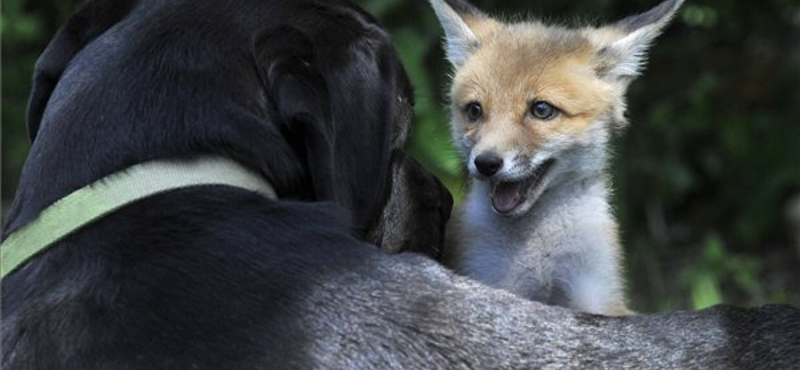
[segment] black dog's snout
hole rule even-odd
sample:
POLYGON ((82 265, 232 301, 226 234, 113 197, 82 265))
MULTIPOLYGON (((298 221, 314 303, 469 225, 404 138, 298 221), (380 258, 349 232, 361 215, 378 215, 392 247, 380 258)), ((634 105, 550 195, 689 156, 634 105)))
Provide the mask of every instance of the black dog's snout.
POLYGON ((503 159, 497 154, 493 152, 484 152, 479 155, 475 158, 474 163, 478 171, 483 175, 488 177, 495 174, 502 168, 503 164, 503 159))

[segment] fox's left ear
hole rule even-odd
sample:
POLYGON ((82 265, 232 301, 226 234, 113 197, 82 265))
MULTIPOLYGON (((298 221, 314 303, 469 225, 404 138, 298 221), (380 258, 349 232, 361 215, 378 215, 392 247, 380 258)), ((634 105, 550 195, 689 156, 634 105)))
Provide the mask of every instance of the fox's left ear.
POLYGON ((614 80, 629 80, 639 75, 645 63, 648 49, 654 40, 662 31, 664 27, 668 24, 682 4, 684 0, 667 0, 654 8, 644 13, 628 17, 616 23, 590 33, 589 37, 598 45, 599 49, 597 56, 598 66, 597 70, 602 77, 614 80))
POLYGON ((461 67, 471 57, 476 53, 481 46, 480 38, 493 31, 499 24, 465 0, 428 0, 445 32, 445 48, 447 59, 456 67, 461 67))

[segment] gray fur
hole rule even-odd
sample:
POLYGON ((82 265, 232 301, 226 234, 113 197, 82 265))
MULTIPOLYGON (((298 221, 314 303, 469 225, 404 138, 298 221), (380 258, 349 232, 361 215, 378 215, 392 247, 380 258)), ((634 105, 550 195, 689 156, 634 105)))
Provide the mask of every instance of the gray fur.
POLYGON ((616 23, 612 27, 622 33, 620 38, 601 49, 598 56, 602 61, 598 67, 598 71, 607 78, 627 80, 640 74, 646 61, 646 52, 652 43, 674 16, 682 4, 684 0, 667 0, 654 8, 644 13, 628 17, 616 23))
POLYGON ((800 354, 800 310, 785 306, 769 306, 757 309, 745 309, 722 306, 697 312, 678 312, 662 315, 645 315, 615 318, 590 315, 521 300, 505 292, 494 290, 451 274, 423 258, 402 255, 391 264, 368 264, 344 276, 328 277, 309 298, 305 315, 308 332, 318 333, 310 347, 318 368, 405 369, 522 369, 547 368, 602 369, 785 369, 794 367, 800 354), (363 279, 364 274, 372 276, 372 280, 363 279))
POLYGON ((480 10, 471 4, 464 0, 445 0, 446 3, 455 11, 460 14, 472 16, 484 16, 485 14, 480 10))
POLYGON ((662 3, 648 11, 643 13, 625 18, 615 24, 619 27, 630 33, 635 31, 643 27, 647 26, 667 23, 685 0, 669 0, 662 3))

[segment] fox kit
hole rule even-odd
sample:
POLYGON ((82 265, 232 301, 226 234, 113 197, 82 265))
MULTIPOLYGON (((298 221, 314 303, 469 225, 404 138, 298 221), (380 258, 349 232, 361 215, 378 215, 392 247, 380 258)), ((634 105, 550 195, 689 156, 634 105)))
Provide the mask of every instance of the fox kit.
POLYGON ((446 55, 455 70, 450 94, 454 142, 465 158, 473 183, 454 224, 445 260, 457 272, 488 284, 531 299, 598 314, 623 315, 628 313, 621 274, 621 250, 616 223, 609 204, 608 143, 613 133, 625 125, 625 95, 628 85, 640 73, 647 48, 679 8, 683 0, 669 0, 647 12, 604 27, 568 28, 546 25, 538 22, 504 23, 491 18, 463 0, 430 0, 445 32, 446 55))

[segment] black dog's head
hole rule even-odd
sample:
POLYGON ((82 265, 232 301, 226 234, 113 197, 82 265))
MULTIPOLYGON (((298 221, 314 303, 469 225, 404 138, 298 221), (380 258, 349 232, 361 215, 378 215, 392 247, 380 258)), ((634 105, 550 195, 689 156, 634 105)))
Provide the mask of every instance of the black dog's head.
MULTIPOLYGON (((57 34, 37 63, 28 116, 29 131, 33 143, 6 230, 10 231, 27 222, 49 204, 73 190, 130 165, 158 158, 174 158, 211 154, 229 156, 266 176, 282 198, 337 202, 352 212, 354 234, 386 244, 398 237, 386 238, 378 230, 424 230, 406 223, 434 224, 440 235, 452 202, 446 190, 427 173, 423 173, 401 153, 413 119, 413 101, 411 87, 386 34, 370 17, 352 5, 332 1, 206 0, 122 0, 88 2, 57 34), (395 205, 409 204, 405 211, 388 221, 383 208, 390 197, 395 205), (393 175, 409 172, 426 181, 392 181, 393 175), (427 205, 421 208, 401 199, 410 197, 427 205), (413 189, 422 184, 428 189, 413 189)), ((422 238, 442 241, 429 235, 422 238)))

